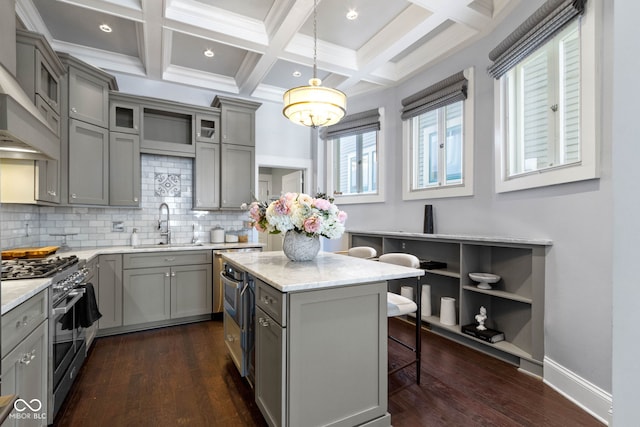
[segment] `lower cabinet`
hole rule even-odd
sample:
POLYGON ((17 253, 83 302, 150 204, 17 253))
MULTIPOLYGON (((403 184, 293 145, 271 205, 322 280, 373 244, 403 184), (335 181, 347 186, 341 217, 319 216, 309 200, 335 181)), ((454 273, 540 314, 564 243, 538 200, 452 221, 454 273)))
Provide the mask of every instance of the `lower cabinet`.
POLYGON ((99 311, 102 315, 97 325, 101 330, 110 328, 119 327, 123 325, 122 306, 123 287, 122 278, 122 254, 111 254, 109 255, 100 255, 98 266, 98 284, 97 295, 99 311))
POLYGON ((124 255, 122 310, 123 326, 141 324, 208 314, 212 314, 212 251, 193 251, 191 252, 177 252, 128 254, 124 255), (193 264, 181 265, 189 262, 193 264))
POLYGON ((261 281, 256 279, 255 388, 255 400, 269 426, 325 425, 330 426, 365 425, 390 425, 387 410, 387 327, 386 304, 387 282, 380 282, 328 289, 287 293, 283 294, 261 281))
POLYGON ((25 411, 19 412, 13 411, 1 426, 5 427, 9 426, 14 427, 47 426, 47 377, 48 359, 47 355, 48 335, 48 320, 45 320, 11 351, 1 359, 2 373, 1 395, 16 394, 29 404, 29 408, 25 407, 25 411))
POLYGON ((256 326, 260 332, 256 333, 255 348, 256 383, 255 388, 255 400, 262 413, 270 426, 283 426, 282 419, 285 409, 285 401, 283 378, 286 371, 285 360, 286 348, 285 329, 258 307, 256 311, 256 326))
POLYGON ((124 270, 123 275, 123 324, 128 325, 144 323, 170 319, 170 269, 162 267, 151 268, 124 270))

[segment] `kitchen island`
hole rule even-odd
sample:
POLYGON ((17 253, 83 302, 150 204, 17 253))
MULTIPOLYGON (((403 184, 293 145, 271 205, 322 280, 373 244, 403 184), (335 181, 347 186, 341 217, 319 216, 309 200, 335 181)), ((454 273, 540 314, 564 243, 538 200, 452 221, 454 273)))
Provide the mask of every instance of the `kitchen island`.
POLYGON ((414 269, 330 253, 320 253, 315 260, 304 262, 290 262, 282 252, 223 253, 223 259, 238 269, 247 272, 254 279, 256 300, 255 341, 255 399, 270 426, 324 425, 341 426, 390 426, 391 422, 387 407, 387 281, 406 278, 411 281, 424 274, 423 270, 414 269))

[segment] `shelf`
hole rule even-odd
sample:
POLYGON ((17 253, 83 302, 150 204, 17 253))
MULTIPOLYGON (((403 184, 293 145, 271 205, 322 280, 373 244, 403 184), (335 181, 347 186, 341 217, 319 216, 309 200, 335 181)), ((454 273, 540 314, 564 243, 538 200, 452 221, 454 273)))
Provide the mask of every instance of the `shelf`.
POLYGON ((428 270, 426 269, 424 270, 426 274, 433 274, 438 275, 455 278, 460 278, 460 276, 459 272, 451 271, 443 269, 434 269, 428 270))
POLYGON ((505 352, 524 359, 533 360, 532 355, 524 350, 508 341, 503 341, 496 343, 490 343, 476 338, 461 332, 460 325, 447 325, 441 324, 438 316, 430 316, 426 318, 423 316, 423 320, 433 326, 456 334, 462 337, 505 352))
POLYGON ((527 304, 532 304, 532 299, 515 294, 498 290, 486 290, 478 288, 472 285, 464 285, 463 289, 470 291, 484 294, 501 298, 519 302, 527 304))

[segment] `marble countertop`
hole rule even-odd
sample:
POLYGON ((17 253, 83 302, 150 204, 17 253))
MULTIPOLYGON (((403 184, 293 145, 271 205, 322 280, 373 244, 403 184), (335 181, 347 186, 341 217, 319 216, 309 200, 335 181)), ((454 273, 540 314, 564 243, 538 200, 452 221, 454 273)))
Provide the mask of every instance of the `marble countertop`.
POLYGON ((281 252, 245 252, 243 253, 223 253, 223 258, 245 271, 282 292, 288 292, 336 287, 354 284, 421 276, 425 274, 423 270, 352 257, 344 255, 325 252, 320 252, 314 260, 303 262, 292 262, 281 252))
POLYGON ((432 240, 458 242, 467 242, 471 243, 475 242, 505 244, 514 244, 544 246, 551 246, 553 242, 548 239, 537 239, 493 236, 462 235, 442 234, 430 234, 415 232, 393 231, 379 231, 361 230, 349 229, 346 233, 386 237, 403 238, 418 238, 422 240, 432 240))
MULTIPOLYGON (((63 252, 59 252, 50 256, 65 256, 76 255, 82 261, 89 261, 99 255, 108 254, 150 252, 184 251, 195 250, 227 250, 264 247, 263 243, 222 243, 218 244, 210 243, 205 243, 201 245, 193 245, 189 244, 185 245, 175 244, 169 246, 163 245, 143 245, 138 247, 122 246, 87 248, 63 252)), ((52 278, 44 278, 40 279, 8 280, 0 282, 1 294, 1 314, 3 315, 23 302, 42 291, 51 285, 52 278)))

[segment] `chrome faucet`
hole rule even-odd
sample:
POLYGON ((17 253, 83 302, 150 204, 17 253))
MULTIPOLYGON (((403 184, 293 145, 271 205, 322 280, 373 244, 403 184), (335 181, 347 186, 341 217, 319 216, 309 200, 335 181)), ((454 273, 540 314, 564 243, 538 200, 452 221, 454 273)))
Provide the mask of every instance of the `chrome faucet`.
POLYGON ((161 236, 166 236, 166 244, 169 245, 171 244, 170 216, 169 206, 165 203, 161 203, 159 209, 158 230, 162 230, 162 221, 166 221, 166 227, 164 232, 162 231, 160 233, 161 236), (166 208, 166 220, 163 220, 162 219, 163 207, 166 208))

